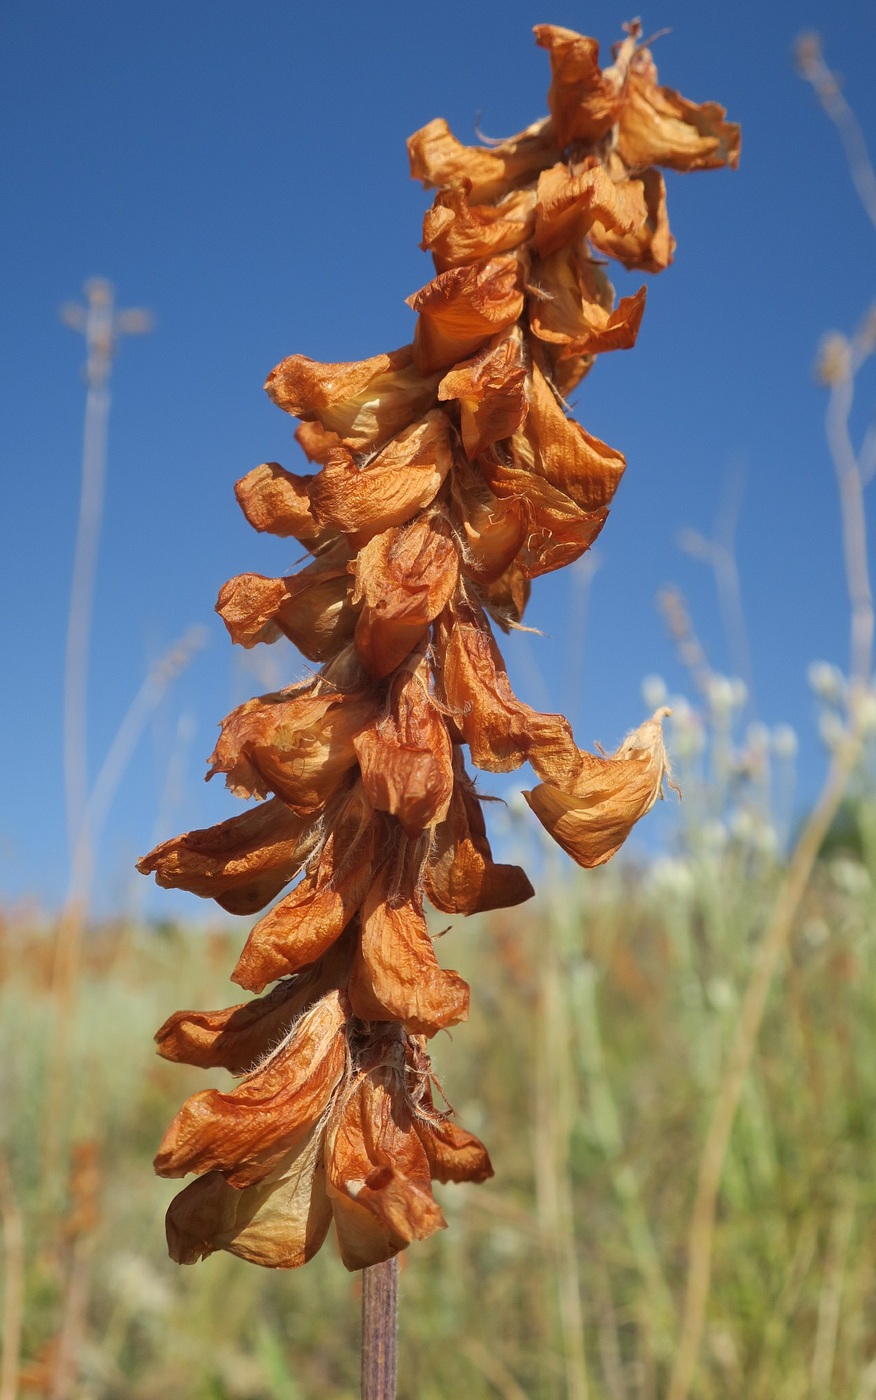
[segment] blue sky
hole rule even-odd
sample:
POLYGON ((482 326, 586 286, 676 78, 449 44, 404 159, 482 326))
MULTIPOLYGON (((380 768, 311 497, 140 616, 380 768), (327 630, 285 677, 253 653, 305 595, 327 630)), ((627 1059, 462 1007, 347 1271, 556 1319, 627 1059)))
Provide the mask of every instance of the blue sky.
MULTIPOLYGON (((403 299, 430 279, 430 264, 417 245, 427 196, 408 179, 405 136, 441 114, 461 139, 509 134, 545 112, 548 66, 530 27, 545 20, 597 35, 607 51, 628 12, 616 5, 473 3, 295 6, 78 0, 75 5, 7 0, 1 19, 4 221, 1 447, 7 523, 2 563, 6 798, 0 818, 0 890, 5 901, 32 896, 49 908, 62 897, 67 876, 60 728, 64 638, 79 486, 83 342, 59 323, 56 309, 96 273, 113 280, 121 306, 147 305, 158 319, 152 336, 123 343, 114 371, 107 496, 91 664, 90 761, 94 772, 149 664, 190 624, 205 623, 210 641, 172 690, 126 772, 100 854, 99 907, 121 908, 130 897, 132 862, 157 836, 216 821, 236 810, 233 799, 200 779, 220 719, 235 704, 264 687, 211 610, 221 583, 239 571, 288 572, 295 550, 251 532, 233 501, 233 481, 264 459, 302 468, 291 421, 270 404, 260 386, 275 362, 296 350, 323 359, 355 359, 408 342, 414 323, 403 299)), ((721 6, 666 1, 643 14, 646 31, 672 27, 655 49, 662 79, 694 100, 720 100, 744 127, 741 170, 668 177, 670 220, 679 245, 674 266, 653 280, 637 349, 603 357, 575 399, 584 426, 627 453, 628 471, 600 545, 584 629, 568 572, 538 582, 528 621, 550 635, 511 641, 505 651, 522 694, 571 714, 580 744, 614 744, 642 717, 641 678, 654 672, 689 690, 653 601, 660 586, 673 581, 684 589, 715 667, 731 668, 710 573, 678 550, 679 528, 711 532, 728 473, 744 469, 746 485, 737 545, 760 719, 791 722, 801 733, 801 793, 812 793, 822 760, 804 671, 814 657, 846 664, 847 621, 835 486, 822 431, 824 400, 810 372, 822 331, 853 328, 874 295, 874 233, 853 195, 836 134, 793 69, 790 46, 800 29, 816 28, 865 129, 876 147, 876 6, 842 0, 721 6)), ((301 673, 290 649, 275 658, 282 679, 301 673)), ((873 404, 864 391, 856 424, 863 429, 873 404)), ((159 895, 149 909, 188 908, 159 895)))

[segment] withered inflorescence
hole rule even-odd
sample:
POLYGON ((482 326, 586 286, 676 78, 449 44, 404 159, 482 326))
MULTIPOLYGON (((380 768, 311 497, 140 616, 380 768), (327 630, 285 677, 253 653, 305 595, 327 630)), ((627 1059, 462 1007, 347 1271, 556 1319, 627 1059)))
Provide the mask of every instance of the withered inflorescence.
POLYGON ((570 418, 565 401, 601 352, 633 346, 644 309, 645 288, 616 303, 605 260, 656 273, 673 260, 661 166, 686 171, 737 165, 740 133, 716 103, 696 105, 661 85, 636 21, 602 70, 596 41, 551 25, 534 30, 550 59, 549 117, 491 148, 462 146, 439 118, 409 139, 412 175, 438 191, 425 217, 423 247, 433 254, 437 275, 408 301, 418 316, 412 344, 361 362, 324 364, 293 354, 270 374, 266 387, 275 404, 301 421, 295 436, 315 470, 301 475, 264 463, 237 484, 238 503, 255 529, 298 540, 313 560, 291 577, 238 576, 223 586, 217 606, 234 642, 249 647, 287 637, 318 668, 308 681, 246 702, 225 719, 211 762, 237 796, 261 800, 237 817, 161 844, 138 864, 161 884, 213 898, 228 912, 253 914, 302 877, 253 927, 232 977, 257 998, 220 1012, 177 1012, 157 1033, 162 1056, 243 1076, 234 1090, 200 1092, 183 1104, 155 1158, 162 1176, 198 1175, 171 1203, 167 1224, 170 1253, 183 1264, 223 1249, 265 1266, 299 1266, 318 1250, 333 1219, 343 1261, 351 1270, 377 1263, 445 1225, 431 1182, 482 1181, 493 1173, 485 1147, 436 1104, 426 1040, 467 1017, 469 986, 437 962, 423 908, 464 915, 519 904, 534 892, 521 868, 493 863, 478 792, 465 768, 463 745, 477 767, 496 774, 530 764, 541 781, 526 799, 551 836, 583 867, 607 861, 658 797, 666 769, 659 712, 608 758, 579 751, 563 716, 538 713, 514 697, 490 622, 506 631, 521 620, 532 579, 577 560, 599 535, 625 459, 570 418))

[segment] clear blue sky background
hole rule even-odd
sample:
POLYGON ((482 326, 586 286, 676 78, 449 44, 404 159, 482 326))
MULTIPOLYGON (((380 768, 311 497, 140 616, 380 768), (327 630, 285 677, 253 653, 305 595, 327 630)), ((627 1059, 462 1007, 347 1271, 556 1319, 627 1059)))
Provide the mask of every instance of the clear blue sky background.
MULTIPOLYGON (((95 273, 115 282, 120 305, 148 305, 159 319, 154 335, 124 343, 114 371, 108 487, 91 668, 90 748, 94 772, 149 663, 189 624, 206 622, 210 643, 175 686, 127 772, 100 855, 99 907, 120 908, 130 896, 132 860, 161 835, 215 821, 238 808, 220 787, 200 782, 219 719, 236 703, 264 687, 211 611, 220 583, 238 571, 287 572, 295 548, 251 533, 233 501, 233 481, 263 459, 302 468, 291 421, 270 404, 260 386, 275 362, 296 350, 324 359, 357 359, 407 342, 414 323, 403 299, 429 279, 431 264, 417 247, 426 195, 408 179, 405 136, 438 114, 462 137, 510 134, 546 111, 547 56, 533 45, 531 24, 547 20, 598 35, 606 53, 628 11, 616 4, 463 3, 305 6, 192 0, 135 5, 127 0, 7 0, 0 22, 4 213, 2 386, 4 703, 0 883, 5 900, 31 895, 50 908, 62 897, 67 876, 60 733, 63 651, 78 495, 83 392, 81 340, 59 324, 56 308, 95 273)), ((740 171, 668 177, 670 220, 679 244, 675 266, 649 283, 648 307, 636 350, 603 357, 576 397, 584 426, 627 453, 628 472, 598 547, 600 560, 583 633, 568 572, 538 582, 529 620, 551 636, 515 640, 505 649, 522 694, 570 713, 580 742, 613 744, 642 717, 641 677, 658 671, 677 689, 688 686, 653 603, 661 584, 680 583, 717 669, 730 667, 710 574, 678 551, 679 527, 711 531, 728 471, 743 462, 748 478, 737 547, 761 719, 799 728, 803 797, 817 781, 821 757, 804 670, 814 657, 846 664, 847 622, 835 487, 822 433, 823 395, 810 376, 819 336, 828 328, 852 329, 874 294, 876 237, 853 196, 835 132, 793 69, 790 46, 800 29, 816 27, 867 132, 876 146, 876 7, 868 0, 741 0, 733 6, 665 0, 643 14, 646 31, 672 26, 657 48, 661 79, 695 100, 719 99, 744 129, 740 171)), ((276 656, 282 678, 297 675, 294 653, 276 656)), ((163 912, 180 905, 160 895, 148 907, 163 912)))

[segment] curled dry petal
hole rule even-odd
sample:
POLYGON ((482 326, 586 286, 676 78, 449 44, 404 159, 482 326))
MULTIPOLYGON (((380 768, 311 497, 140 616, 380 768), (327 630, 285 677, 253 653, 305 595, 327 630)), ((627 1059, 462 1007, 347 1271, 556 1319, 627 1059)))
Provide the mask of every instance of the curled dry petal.
POLYGON ((279 407, 301 419, 318 422, 324 429, 337 435, 343 445, 357 452, 374 449, 421 416, 433 403, 437 378, 424 377, 413 363, 412 346, 406 346, 399 350, 357 362, 321 363, 301 355, 290 356, 273 370, 265 385, 268 394, 279 407))
POLYGON ((456 365, 440 382, 437 395, 441 401, 458 401, 460 409, 460 425, 464 449, 469 459, 473 459, 493 443, 514 433, 524 421, 528 407, 523 335, 515 325, 511 330, 493 339, 473 358, 456 365))
POLYGON ((330 658, 352 636, 357 615, 350 601, 351 581, 347 566, 349 555, 344 546, 324 555, 297 574, 282 578, 267 578, 258 574, 243 574, 228 581, 220 592, 215 608, 225 623, 233 642, 250 649, 259 643, 270 643, 285 635, 309 660, 320 661, 330 658))
POLYGON ((425 872, 425 893, 432 904, 442 912, 468 914, 515 906, 532 897, 534 889, 521 867, 494 864, 487 836, 480 800, 457 758, 457 779, 447 816, 436 830, 425 872))
POLYGON ((543 24, 534 28, 537 43, 549 52, 552 78, 548 98, 557 144, 562 150, 574 142, 594 142, 606 135, 617 120, 623 105, 626 74, 636 41, 632 34, 620 45, 615 64, 602 72, 598 63, 599 46, 596 40, 558 26, 543 24))
POLYGON ((312 818, 297 815, 276 798, 212 827, 193 831, 162 843, 136 864, 142 874, 155 873, 157 884, 163 888, 184 889, 199 896, 213 898, 230 913, 249 914, 265 906, 298 872, 310 854, 317 837, 312 818))
POLYGON ((296 475, 285 470, 279 464, 271 462, 260 465, 236 483, 235 491, 236 497, 247 520, 256 530, 284 537, 291 537, 314 549, 325 537, 325 532, 314 519, 310 509, 309 486, 313 478, 308 475, 296 475))
POLYGON ((431 374, 466 359, 487 340, 516 321, 522 312, 524 303, 520 262, 513 256, 500 256, 473 267, 454 268, 440 274, 417 293, 407 299, 407 303, 419 316, 415 333, 414 352, 416 362, 423 374, 431 374))
POLYGON ((533 244, 540 257, 548 257, 559 249, 573 246, 585 236, 596 221, 621 234, 631 233, 641 220, 642 213, 636 194, 627 181, 615 181, 600 163, 594 161, 578 174, 571 175, 566 165, 560 164, 542 172, 538 180, 535 228, 533 244))
POLYGON ((308 873, 298 886, 252 928, 231 979, 250 990, 260 992, 271 981, 318 961, 347 928, 363 901, 382 853, 377 849, 383 831, 373 819, 372 808, 358 783, 334 820, 315 869, 308 873))
POLYGON ((173 1199, 167 1213, 166 1227, 169 1255, 179 1264, 193 1264, 220 1249, 263 1267, 290 1268, 302 1266, 319 1251, 331 1222, 332 1212, 326 1189, 323 1155, 324 1130, 318 1125, 290 1152, 272 1178, 241 1190, 231 1187, 221 1172, 212 1170, 189 1185, 173 1199))
POLYGON ((611 858, 627 838, 635 823, 649 811, 661 795, 664 776, 669 779, 669 769, 664 747, 661 720, 670 711, 660 708, 653 717, 628 736, 616 753, 606 758, 580 753, 581 768, 572 782, 561 787, 550 783, 542 784, 524 795, 531 808, 550 834, 577 863, 588 868, 602 864, 611 858))
POLYGON ((309 461, 324 464, 332 450, 342 445, 341 440, 337 433, 327 430, 317 421, 301 422, 293 435, 307 456, 309 461))
POLYGON ((179 1177, 191 1172, 222 1171, 229 1184, 239 1189, 262 1181, 274 1171, 322 1117, 347 1067, 346 1015, 340 991, 332 991, 304 1013, 282 1044, 230 1093, 205 1090, 187 1099, 167 1130, 153 1165, 160 1176, 179 1177))
POLYGON ((313 481, 310 490, 313 514, 321 524, 355 536, 356 544, 364 543, 375 534, 408 521, 419 510, 431 503, 444 482, 452 463, 449 421, 445 412, 435 408, 390 441, 383 450, 364 465, 358 466, 351 453, 342 447, 330 452, 323 469, 313 481))
POLYGON ((534 179, 539 171, 558 157, 550 125, 546 120, 539 121, 509 140, 489 149, 463 146, 452 134, 445 119, 436 118, 408 139, 411 176, 429 187, 449 185, 462 179, 470 181, 469 197, 477 203, 492 203, 501 199, 513 189, 534 179))
POLYGON ((381 679, 400 665, 419 642, 456 589, 459 573, 459 556, 446 519, 436 513, 421 513, 408 526, 392 528, 374 538, 360 550, 354 566, 356 583, 352 602, 363 604, 355 632, 355 645, 363 662, 374 679, 381 679))
POLYGON ((725 122, 726 110, 717 103, 707 102, 699 105, 689 101, 670 88, 658 86, 656 68, 648 50, 642 49, 636 56, 630 72, 627 100, 621 113, 617 146, 618 153, 629 167, 659 165, 681 171, 688 171, 738 166, 740 150, 740 129, 737 124, 725 122))
POLYGON ((453 479, 453 515, 461 545, 464 573, 481 583, 493 582, 502 576, 519 554, 527 534, 529 515, 524 492, 518 498, 508 495, 503 500, 491 491, 482 474, 474 467, 466 463, 459 463, 453 479))
POLYGON ((400 860, 384 867, 363 903, 361 939, 349 987, 350 1000, 355 1014, 365 1021, 400 1021, 411 1034, 434 1035, 437 1031, 468 1018, 469 988, 459 974, 439 967, 424 918, 421 899, 409 881, 403 881, 403 893, 396 893, 400 860))
POLYGON ((567 418, 538 365, 532 365, 530 409, 524 427, 512 438, 511 449, 516 466, 536 473, 561 490, 585 511, 596 511, 610 503, 625 468, 623 455, 589 434, 577 423, 567 418))
POLYGON ((413 1126, 426 1152, 432 1178, 442 1182, 482 1182, 495 1175, 485 1146, 474 1135, 457 1125, 448 1114, 439 1113, 434 1106, 428 1076, 423 1084, 418 1113, 414 1115, 413 1126))
POLYGON ((577 752, 568 722, 562 715, 543 715, 517 699, 512 690, 503 661, 483 613, 469 604, 459 603, 440 618, 438 641, 443 694, 476 766, 491 772, 510 772, 529 760, 541 777, 567 775, 577 770, 577 752))
POLYGON ((432 253, 438 272, 469 264, 512 250, 529 238, 533 230, 535 209, 535 194, 531 189, 512 192, 497 205, 470 204, 471 180, 462 179, 439 191, 431 208, 424 217, 422 249, 432 253))
POLYGON ((268 995, 219 1011, 181 1010, 170 1016, 155 1035, 158 1052, 165 1059, 206 1068, 225 1068, 235 1075, 249 1072, 283 1039, 293 1023, 307 1008, 333 988, 344 985, 348 972, 352 946, 349 937, 338 941, 322 959, 295 976, 282 980, 268 995))
POLYGON ((355 742, 363 786, 373 807, 396 816, 407 835, 415 838, 444 819, 453 789, 452 748, 446 724, 433 699, 431 670, 424 658, 416 666, 398 671, 390 683, 388 702, 389 711, 360 733, 355 742))
POLYGON ((517 558, 497 580, 481 590, 481 594, 487 613, 506 633, 521 622, 531 591, 531 584, 517 558))
POLYGON ((392 1257, 415 1239, 425 1239, 447 1224, 432 1195, 430 1165, 424 1146, 412 1125, 410 1111, 399 1090, 399 1074, 392 1066, 383 1066, 363 1075, 333 1111, 326 1137, 327 1181, 342 1259, 348 1270, 360 1269, 392 1257))
POLYGON ((237 708, 223 721, 220 738, 210 759, 212 775, 225 772, 227 785, 234 795, 263 797, 272 791, 301 816, 320 809, 355 762, 354 737, 370 720, 376 708, 376 697, 368 692, 314 694, 312 687, 307 685, 254 698, 237 708))
MULTIPOLYGON (((671 265, 676 244, 669 227, 664 176, 656 169, 649 167, 636 176, 624 180, 628 204, 635 209, 635 221, 631 230, 625 233, 598 219, 588 229, 588 238, 595 249, 620 261, 625 267, 655 273, 671 265)), ((615 181, 625 177, 626 168, 616 153, 612 153, 608 168, 615 181)))
POLYGON ((543 478, 485 457, 481 462, 481 468, 490 486, 500 500, 525 504, 527 525, 525 539, 517 556, 518 568, 527 579, 532 579, 570 564, 580 557, 595 541, 607 518, 608 509, 585 510, 561 490, 543 478))
POLYGON ((634 347, 645 306, 646 290, 643 286, 634 296, 623 298, 614 310, 614 289, 600 267, 578 249, 564 249, 552 255, 534 269, 533 278, 538 294, 530 298, 530 323, 532 331, 539 339, 548 344, 560 359, 634 347))

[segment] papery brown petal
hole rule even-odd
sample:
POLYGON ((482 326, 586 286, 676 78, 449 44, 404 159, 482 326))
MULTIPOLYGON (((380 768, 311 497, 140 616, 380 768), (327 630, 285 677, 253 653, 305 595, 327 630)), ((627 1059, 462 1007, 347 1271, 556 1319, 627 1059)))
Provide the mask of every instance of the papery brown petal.
POLYGON ((666 205, 665 180, 657 169, 649 167, 635 177, 626 178, 626 168, 616 154, 612 152, 608 169, 616 181, 624 179, 628 204, 637 211, 632 231, 623 232, 597 219, 588 229, 588 238, 596 250, 620 261, 625 267, 655 273, 664 269, 672 263, 676 242, 670 231, 666 205))
POLYGON ((456 1124, 449 1116, 437 1113, 432 1102, 431 1094, 427 1092, 421 1105, 429 1116, 413 1118, 414 1128, 425 1150, 432 1178, 444 1183, 466 1181, 480 1183, 492 1177, 494 1172, 487 1150, 477 1137, 456 1124))
POLYGON ((470 914, 518 905, 533 896, 534 890, 524 871, 518 866, 496 865, 493 861, 479 800, 466 775, 462 771, 455 787, 446 819, 437 827, 424 874, 425 893, 434 907, 446 913, 470 914))
POLYGON ((470 989, 458 973, 439 968, 418 895, 412 892, 405 898, 393 896, 393 867, 385 867, 363 903, 361 940, 349 987, 349 995, 354 1014, 367 1021, 400 1021, 411 1034, 434 1035, 438 1030, 467 1019, 470 989))
POLYGON ((540 169, 557 159, 558 153, 549 124, 546 120, 539 121, 508 141, 490 149, 463 146, 452 134, 445 119, 437 117, 407 140, 412 178, 421 180, 426 187, 444 186, 465 178, 471 182, 469 197, 476 202, 494 202, 502 198, 512 189, 533 179, 540 169))
POLYGON ((232 975, 233 982, 259 993, 271 980, 302 969, 323 956, 348 925, 364 899, 374 874, 382 830, 373 819, 372 808, 359 784, 331 824, 330 832, 315 869, 253 927, 232 975))
POLYGON ((657 86, 657 73, 648 50, 640 50, 633 63, 629 79, 627 98, 620 118, 617 152, 629 167, 658 165, 681 171, 688 171, 738 166, 740 150, 740 129, 738 125, 725 122, 726 110, 717 103, 707 102, 699 105, 689 101, 670 88, 657 86))
POLYGON ((295 475, 273 462, 260 465, 236 483, 235 490, 236 497, 247 520, 256 530, 284 537, 293 537, 309 547, 314 548, 325 539, 326 532, 313 518, 310 507, 309 487, 314 477, 307 475, 295 475))
POLYGON ((454 473, 452 486, 453 500, 453 519, 464 542, 463 569, 466 574, 480 583, 493 583, 502 576, 521 550, 528 531, 528 510, 524 496, 500 499, 490 490, 480 472, 466 463, 459 463, 454 473))
POLYGON ((282 1039, 297 1016, 332 989, 346 984, 352 952, 352 939, 346 937, 336 942, 324 957, 295 976, 282 980, 268 995, 219 1011, 180 1010, 169 1017, 156 1034, 157 1051, 163 1058, 204 1068, 225 1068, 235 1075, 249 1072, 282 1039))
POLYGON ((377 447, 421 416, 434 402, 437 377, 424 378, 413 362, 411 345, 358 362, 321 363, 301 355, 290 356, 273 370, 265 385, 268 394, 279 407, 303 420, 317 420, 327 431, 336 433, 343 444, 354 451, 370 450, 377 447))
POLYGON ((407 299, 407 303, 418 315, 414 344, 414 360, 424 374, 431 374, 466 359, 487 340, 518 319, 524 307, 520 262, 513 256, 500 256, 472 267, 454 268, 442 273, 418 292, 407 299))
POLYGON ((328 1187, 342 1259, 347 1269, 356 1270, 391 1258, 415 1239, 425 1239, 447 1224, 431 1192, 431 1179, 426 1151, 411 1126, 410 1115, 398 1093, 392 1093, 392 1071, 377 1070, 362 1076, 354 1090, 333 1115, 327 1132, 326 1149, 328 1187))
POLYGON ((318 421, 301 422, 293 435, 310 461, 324 465, 331 451, 343 445, 337 433, 327 430, 318 421))
POLYGON ((492 489, 501 500, 525 502, 527 525, 525 540, 518 554, 519 569, 530 580, 576 561, 595 541, 607 518, 608 509, 584 510, 562 491, 543 478, 493 460, 481 459, 481 468, 492 489))
POLYGON ((327 1194, 323 1158, 324 1131, 319 1125, 302 1140, 272 1179, 240 1190, 230 1186, 221 1172, 211 1171, 193 1182, 174 1198, 165 1217, 169 1254, 178 1264, 193 1264, 220 1249, 263 1267, 287 1268, 300 1267, 316 1254, 323 1242, 333 1215, 327 1194))
POLYGON ((519 559, 515 559, 500 577, 481 590, 484 607, 489 615, 505 632, 509 632, 521 622, 531 593, 531 584, 522 567, 519 559))
POLYGON ((174 1177, 220 1169, 230 1185, 239 1189, 263 1181, 318 1123, 342 1077, 347 1064, 346 1013, 340 992, 332 991, 304 1013, 284 1043, 230 1093, 207 1090, 188 1098, 166 1131, 153 1165, 158 1176, 174 1177))
POLYGON ((424 217, 422 249, 432 253, 438 272, 486 259, 516 248, 530 237, 534 226, 535 196, 532 190, 515 191, 507 196, 497 205, 478 205, 469 203, 471 180, 463 179, 439 191, 431 208, 424 217))
POLYGON ((599 46, 596 40, 558 26, 543 24, 534 27, 537 44, 549 51, 552 77, 548 100, 558 146, 562 149, 574 142, 594 142, 606 134, 616 122, 622 107, 624 94, 623 86, 629 55, 629 40, 621 47, 620 62, 603 72, 598 64, 599 46))
POLYGON ((456 589, 459 573, 459 556, 446 521, 438 515, 422 513, 405 527, 394 527, 375 537, 361 549, 355 562, 354 604, 363 604, 355 632, 356 650, 373 678, 380 679, 396 669, 418 643, 456 589))
POLYGON ((576 769, 578 752, 568 722, 562 715, 543 715, 518 700, 511 688, 503 662, 484 616, 468 605, 462 603, 452 612, 448 611, 441 618, 438 637, 443 694, 477 767, 493 772, 508 772, 530 761, 540 776, 566 774, 576 769))
POLYGON ((491 341, 473 358, 456 365, 441 381, 438 388, 439 401, 459 401, 461 434, 467 456, 471 460, 495 442, 511 435, 523 424, 528 408, 527 386, 522 334, 514 325, 509 331, 491 341))
POLYGON ((517 466, 536 473, 561 490, 579 506, 588 511, 598 510, 610 503, 625 468, 624 456, 588 433, 576 422, 566 417, 538 366, 532 365, 530 410, 523 428, 511 440, 511 450, 517 466))
POLYGON ((382 451, 363 466, 358 466, 349 452, 342 448, 330 453, 323 469, 314 480, 310 492, 314 516, 324 525, 356 536, 356 544, 364 543, 375 534, 408 521, 419 510, 431 503, 443 483, 452 463, 449 420, 443 410, 435 409, 391 440, 382 451))
POLYGON ((223 722, 220 738, 210 760, 211 774, 226 773, 226 784, 235 795, 263 797, 272 791, 302 816, 319 810, 355 762, 354 736, 370 721, 378 701, 371 692, 314 694, 310 684, 257 697, 236 708, 223 722))
POLYGON ((210 828, 195 830, 164 842, 137 862, 137 868, 142 874, 156 873, 156 883, 162 888, 183 889, 200 896, 213 898, 231 913, 253 913, 269 902, 296 874, 312 850, 316 836, 311 818, 298 816, 278 800, 274 799, 210 828))
POLYGON ((349 551, 343 546, 321 557, 297 574, 277 579, 255 574, 243 574, 228 581, 220 592, 216 608, 225 623, 233 642, 250 649, 259 643, 270 643, 285 635, 309 660, 320 661, 330 658, 353 634, 357 615, 350 601, 351 581, 347 566, 349 551))
POLYGON ((643 286, 634 296, 623 298, 614 310, 614 290, 601 268, 577 250, 565 249, 550 256, 533 269, 532 281, 538 293, 530 298, 530 326, 536 337, 547 343, 559 358, 601 353, 613 350, 632 348, 635 343, 645 306, 646 290, 643 286))
POLYGON ((641 222, 642 212, 637 196, 638 191, 631 189, 627 181, 613 179, 602 165, 594 159, 593 164, 574 175, 570 174, 566 164, 558 164, 539 175, 533 247, 544 259, 560 249, 575 246, 596 221, 622 234, 631 232, 641 222))
POLYGON ((399 671, 391 681, 388 699, 389 712, 360 733, 355 742, 363 786, 373 807, 396 816, 408 836, 415 838, 428 828, 444 820, 453 790, 452 748, 446 724, 433 700, 431 669, 422 658, 416 668, 399 671))
POLYGON ((662 792, 663 777, 669 775, 660 721, 670 711, 661 709, 628 737, 614 755, 604 759, 582 752, 579 774, 564 789, 548 782, 523 795, 549 833, 578 864, 588 868, 602 864, 611 858, 626 839, 635 823, 650 810, 662 792))

